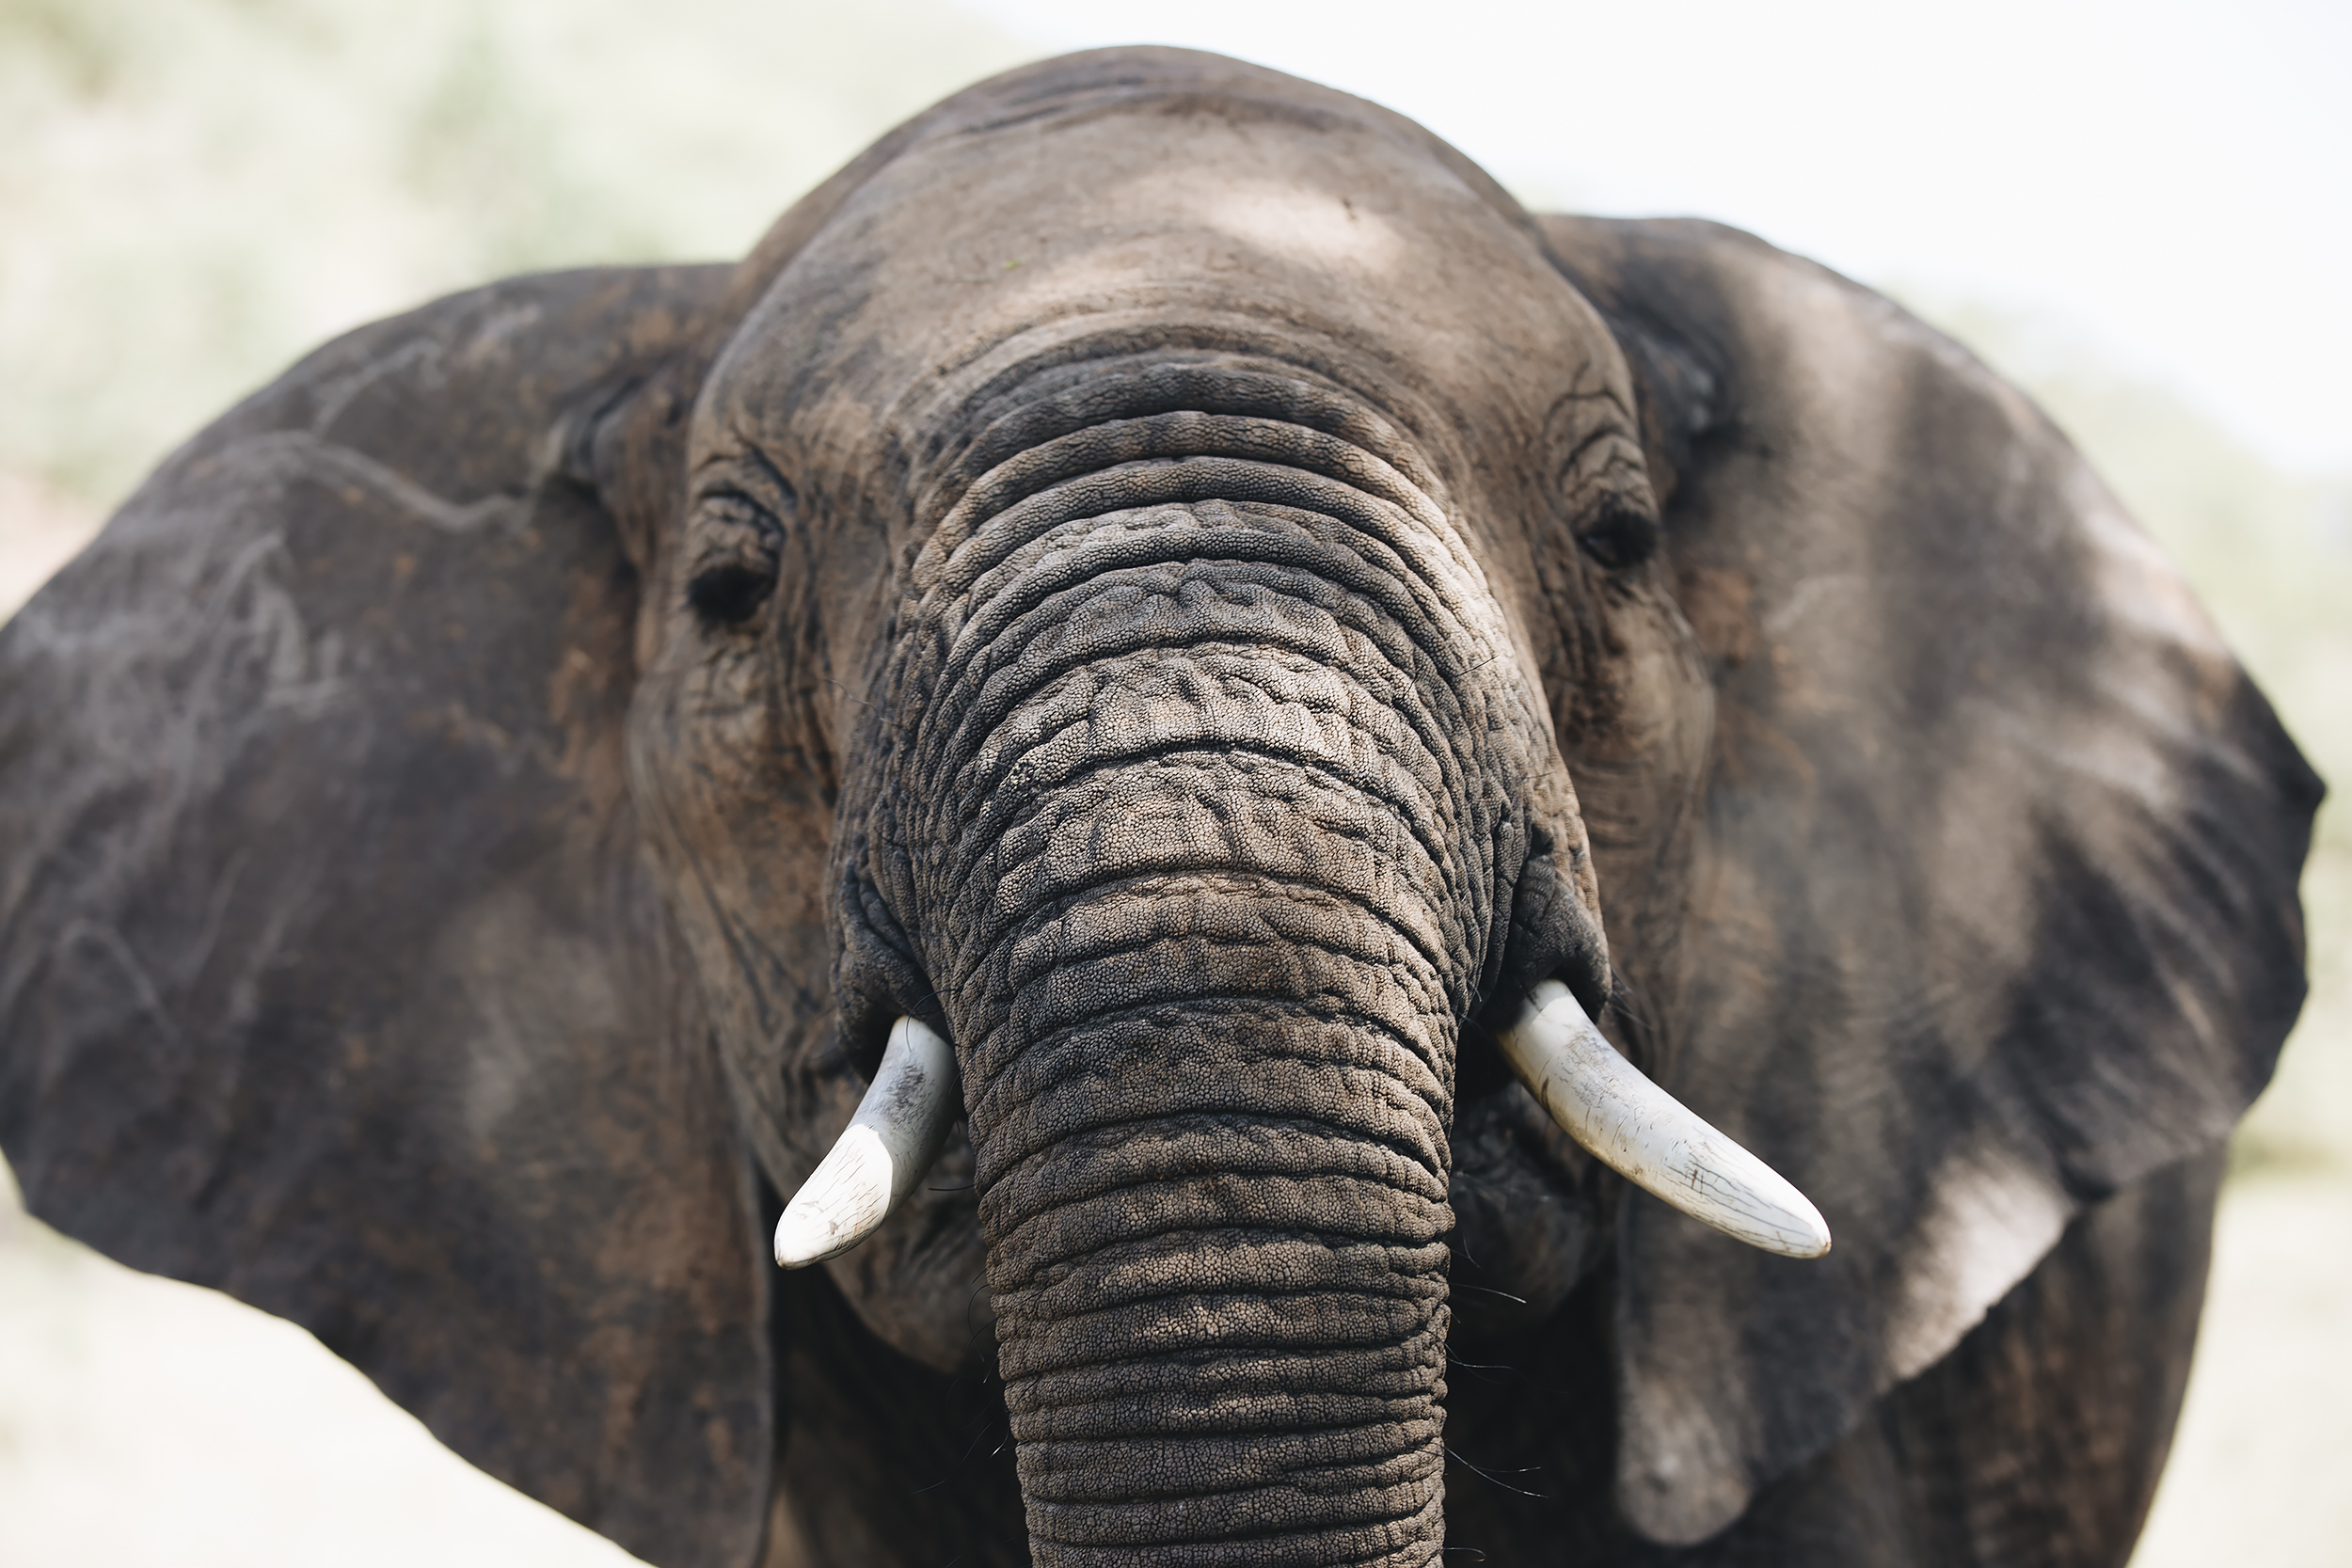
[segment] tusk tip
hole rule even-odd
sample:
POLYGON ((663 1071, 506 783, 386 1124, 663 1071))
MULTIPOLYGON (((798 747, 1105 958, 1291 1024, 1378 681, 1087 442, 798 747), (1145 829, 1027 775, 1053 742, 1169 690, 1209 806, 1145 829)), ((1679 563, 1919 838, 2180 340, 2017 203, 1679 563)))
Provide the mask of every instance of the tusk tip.
POLYGON ((788 1211, 779 1220, 773 1237, 773 1257, 778 1266, 787 1269, 798 1268, 814 1259, 808 1255, 807 1239, 803 1233, 803 1227, 795 1223, 795 1216, 788 1211))
POLYGON ((1745 1201, 1715 1213, 1696 1213, 1692 1216, 1764 1251, 1797 1259, 1812 1259, 1825 1256, 1832 1248, 1832 1234, 1820 1212, 1803 1192, 1744 1148, 1724 1140, 1712 1153, 1716 1169, 1735 1179, 1745 1201))
POLYGON ((1706 1122, 1636 1069, 1610 1044, 1562 983, 1549 978, 1534 988, 1518 1021, 1498 1038, 1503 1054, 1524 1085, 1578 1143, 1637 1186, 1681 1212, 1747 1244, 1779 1256, 1807 1259, 1824 1257, 1831 1249, 1831 1232, 1817 1208, 1796 1187, 1751 1152, 1706 1122))
POLYGON ((784 1218, 776 1221, 776 1266, 781 1270, 801 1270, 846 1252, 863 1241, 880 1225, 880 1215, 873 1215, 873 1225, 846 1225, 831 1207, 803 1191, 784 1210, 784 1218))
POLYGON ((945 1039, 918 1021, 901 1017, 894 1026, 881 1065, 849 1126, 791 1200, 777 1224, 772 1248, 777 1264, 786 1270, 806 1267, 847 1252, 875 1233, 939 1154, 960 1101, 952 1050, 945 1039))
POLYGON ((1792 1259, 1812 1259, 1826 1256, 1832 1249, 1832 1236, 1824 1222, 1816 1211, 1802 1217, 1811 1222, 1795 1227, 1787 1237, 1783 1243, 1771 1249, 1792 1259))
POLYGON ((1818 1210, 1799 1191, 1744 1150, 1718 1152, 1719 1166, 1738 1175, 1740 1201, 1729 1204, 1689 1200, 1669 1190, 1648 1189, 1676 1209, 1748 1245, 1777 1256, 1808 1260, 1826 1256, 1832 1249, 1832 1234, 1818 1210))
POLYGON ((821 1213, 803 1212, 797 1203, 779 1219, 773 1241, 774 1259, 779 1267, 788 1270, 813 1265, 847 1249, 864 1237, 855 1234, 841 1245, 838 1229, 821 1213))

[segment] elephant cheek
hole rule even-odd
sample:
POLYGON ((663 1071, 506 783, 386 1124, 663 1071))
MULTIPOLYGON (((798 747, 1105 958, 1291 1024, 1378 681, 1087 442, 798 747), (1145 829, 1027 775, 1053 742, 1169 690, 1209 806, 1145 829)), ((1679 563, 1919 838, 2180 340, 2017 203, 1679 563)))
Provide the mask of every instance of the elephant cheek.
POLYGON ((1454 1335, 1461 1340, 1493 1341, 1538 1328, 1550 1319, 1602 1253, 1597 1164, 1575 1147, 1531 1094, 1513 1082, 1496 1092, 1462 1104, 1454 1130, 1450 1196, 1457 1226, 1452 1238, 1454 1335))
POLYGON ((826 1272, 863 1323, 898 1353, 951 1377, 984 1378, 995 1362, 993 1300, 985 1287, 986 1260, 972 1187, 973 1153, 967 1137, 957 1128, 915 1190, 864 1243, 824 1263, 826 1272))

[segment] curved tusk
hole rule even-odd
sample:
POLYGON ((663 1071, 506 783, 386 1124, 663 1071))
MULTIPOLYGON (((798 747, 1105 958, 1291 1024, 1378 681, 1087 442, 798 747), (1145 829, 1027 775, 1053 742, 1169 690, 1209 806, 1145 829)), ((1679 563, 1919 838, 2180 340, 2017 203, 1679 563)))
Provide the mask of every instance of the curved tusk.
POLYGON ((776 1262, 788 1270, 818 1262, 855 1247, 876 1230, 933 1164, 962 1104, 952 1049, 939 1034, 919 1021, 902 1017, 894 1024, 880 1067, 844 1133, 791 1200, 778 1223, 774 1242, 776 1262))
POLYGON ((1831 1233, 1815 1205, 1770 1166, 1700 1118, 1631 1065, 1604 1038, 1563 983, 1549 979, 1535 987, 1527 1007, 1499 1042, 1515 1073, 1576 1142, 1638 1186, 1692 1217, 1763 1250, 1795 1258, 1817 1258, 1830 1251, 1831 1233))

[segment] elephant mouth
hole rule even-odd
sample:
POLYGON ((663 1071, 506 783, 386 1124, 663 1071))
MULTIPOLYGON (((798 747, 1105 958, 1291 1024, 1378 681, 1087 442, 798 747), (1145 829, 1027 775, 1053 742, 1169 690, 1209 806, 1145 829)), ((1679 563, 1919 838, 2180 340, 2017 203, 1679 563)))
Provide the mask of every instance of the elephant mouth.
MULTIPOLYGON (((1784 1256, 1810 1259, 1828 1253, 1831 1234, 1817 1209, 1787 1180, 1658 1086, 1610 1044, 1560 981, 1544 981, 1495 1043, 1508 1067, 1558 1129, 1610 1169, 1679 1211, 1751 1245, 1784 1256)), ((953 1049, 922 1021, 901 1016, 894 1024, 883 1057, 849 1127, 787 1208, 774 1235, 775 1260, 785 1268, 803 1267, 848 1252, 875 1232, 937 1160, 963 1103, 953 1049)))

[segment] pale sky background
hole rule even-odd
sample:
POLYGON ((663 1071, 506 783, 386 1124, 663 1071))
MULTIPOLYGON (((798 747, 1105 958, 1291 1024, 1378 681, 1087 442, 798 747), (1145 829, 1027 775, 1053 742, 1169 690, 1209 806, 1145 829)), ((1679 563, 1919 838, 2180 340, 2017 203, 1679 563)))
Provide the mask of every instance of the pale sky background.
POLYGON ((2237 0, 2229 6, 2077 0, 1975 0, 1966 6, 1829 0, 1519 3, 1515 0, 1311 4, 1289 0, 967 0, 967 5, 1041 45, 1072 49, 1144 40, 1214 49, 1328 83, 1395 107, 1444 135, 1528 199, 1607 214, 1694 214, 1733 223, 1867 281, 1991 302, 2048 319, 2122 368, 2162 381, 2275 462, 2298 470, 2352 468, 2352 0, 2237 0))

